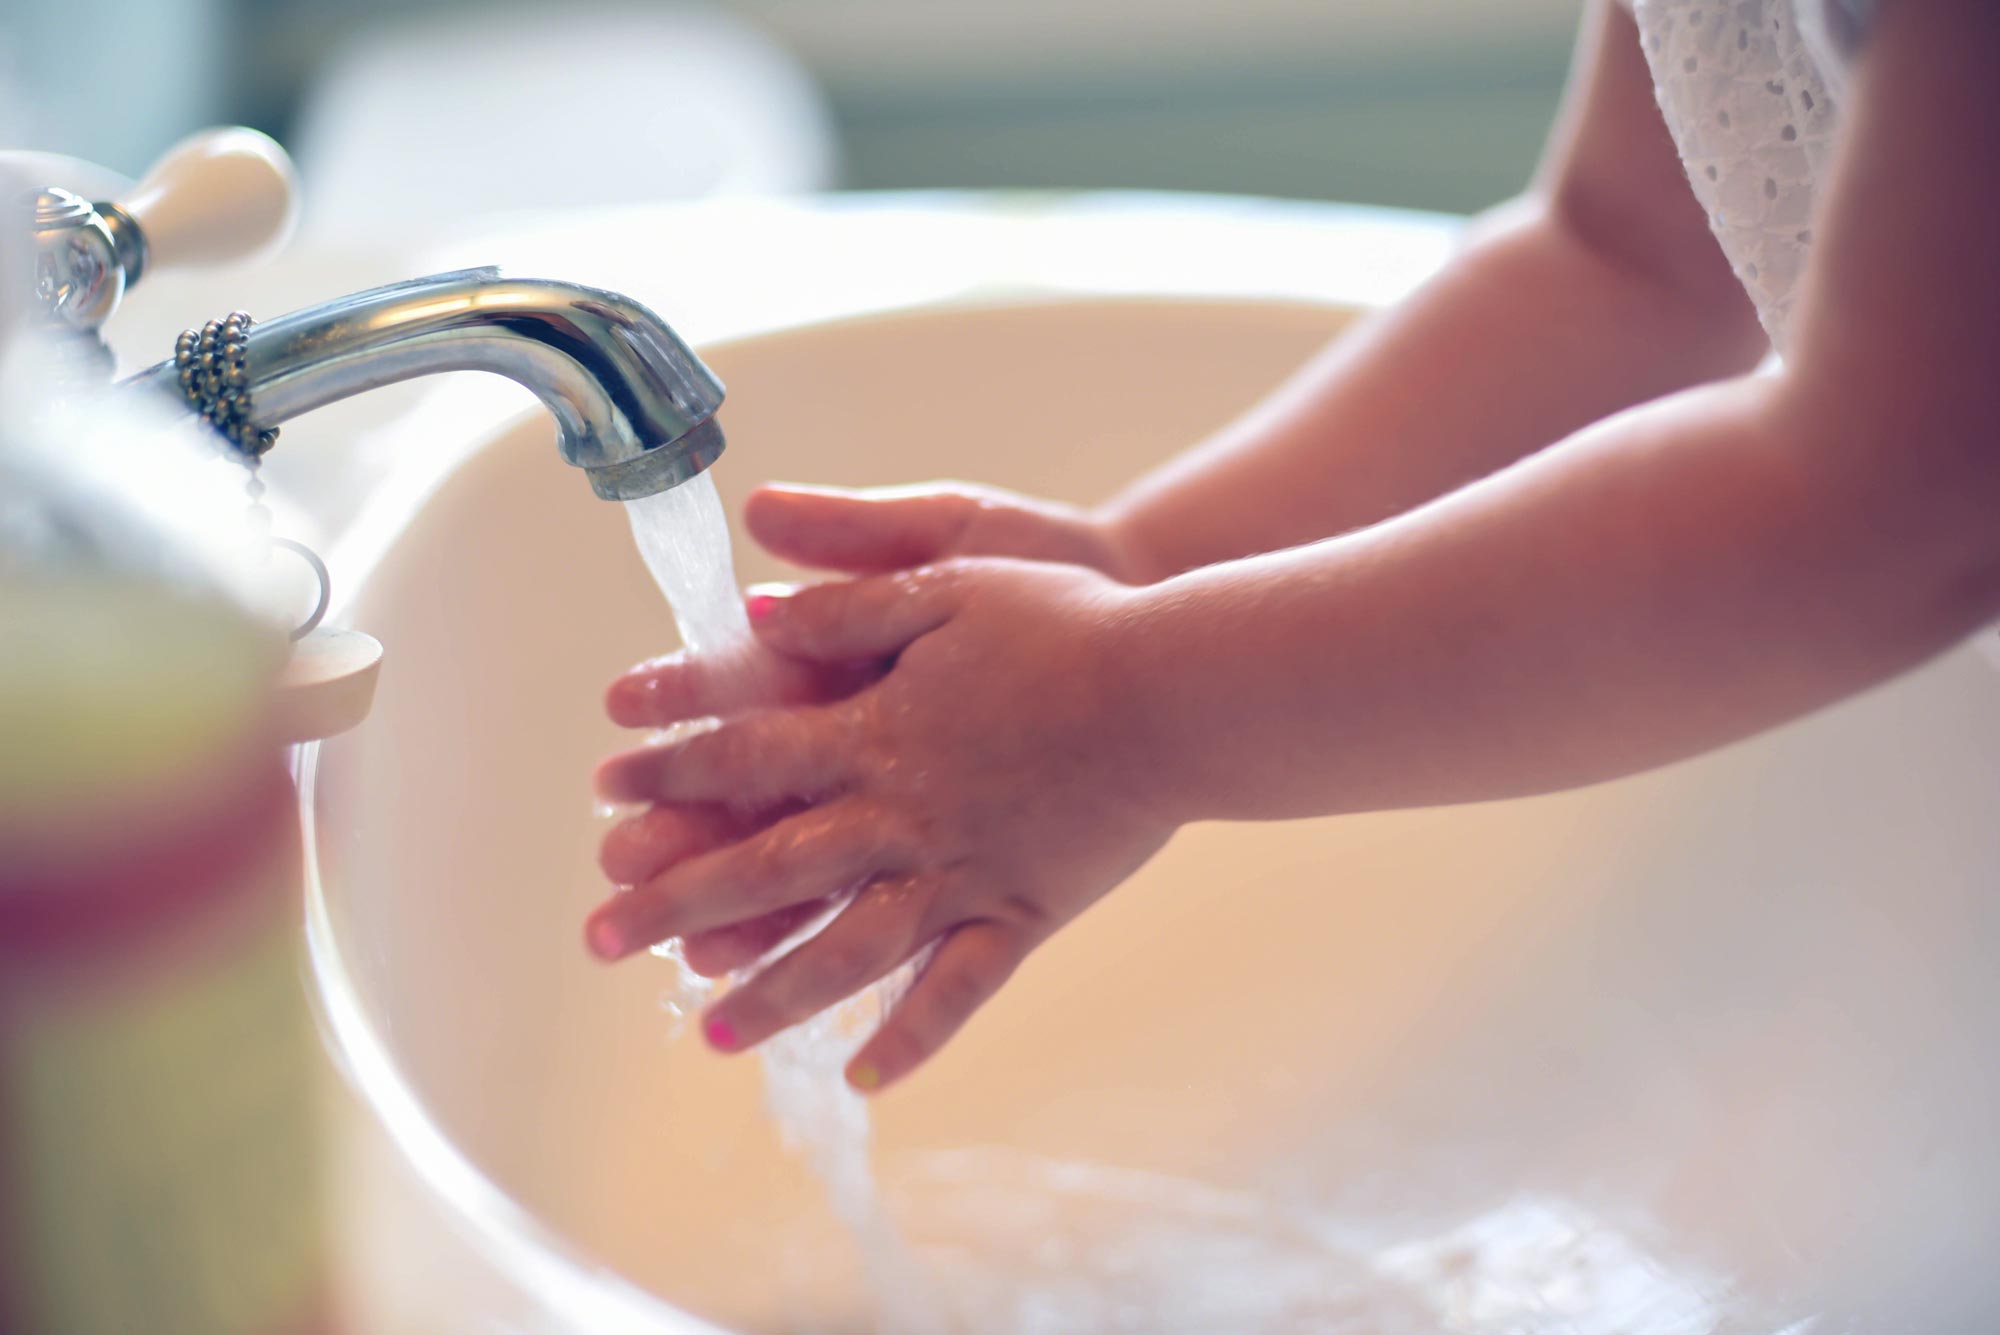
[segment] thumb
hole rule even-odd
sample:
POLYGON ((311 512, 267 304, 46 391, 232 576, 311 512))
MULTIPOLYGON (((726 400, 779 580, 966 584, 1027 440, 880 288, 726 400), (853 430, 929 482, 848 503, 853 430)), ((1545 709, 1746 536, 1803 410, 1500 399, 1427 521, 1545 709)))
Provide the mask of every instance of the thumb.
POLYGON ((889 658, 949 619, 957 609, 958 595, 954 574, 947 568, 930 567, 911 572, 810 586, 763 585, 750 589, 745 608, 760 642, 781 655, 823 662, 848 662, 889 658))
POLYGON ((746 505, 745 522, 753 538, 777 557, 802 566, 861 574, 910 569, 948 556, 982 507, 982 498, 968 489, 943 483, 918 486, 856 490, 769 484, 752 493, 746 505))

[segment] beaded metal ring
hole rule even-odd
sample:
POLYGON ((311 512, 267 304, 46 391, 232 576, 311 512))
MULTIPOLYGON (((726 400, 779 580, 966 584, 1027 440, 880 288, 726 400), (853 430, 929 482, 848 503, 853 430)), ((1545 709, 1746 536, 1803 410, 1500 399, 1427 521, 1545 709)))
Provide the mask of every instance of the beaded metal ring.
POLYGON ((209 320, 200 330, 184 329, 176 339, 174 357, 181 391, 203 420, 223 438, 251 472, 245 488, 251 502, 247 516, 253 532, 270 549, 289 550, 305 562, 319 585, 312 612, 290 632, 293 640, 301 639, 318 627, 330 603, 330 576, 324 563, 310 548, 291 539, 270 537, 271 511, 261 503, 265 485, 256 473, 263 457, 277 441, 278 429, 255 427, 246 363, 247 337, 253 321, 247 312, 238 310, 219 320, 209 320))
POLYGON ((251 317, 239 309, 221 320, 209 320, 200 331, 183 330, 175 342, 175 361, 181 390, 193 407, 240 454, 252 461, 260 458, 277 442, 277 429, 258 429, 251 420, 252 406, 245 360, 251 317))

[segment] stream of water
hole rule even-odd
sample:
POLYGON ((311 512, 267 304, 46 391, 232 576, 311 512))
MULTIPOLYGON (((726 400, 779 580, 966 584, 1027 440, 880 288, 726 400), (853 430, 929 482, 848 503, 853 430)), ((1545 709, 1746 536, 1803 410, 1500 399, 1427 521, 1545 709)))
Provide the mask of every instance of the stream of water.
MULTIPOLYGON (((908 982, 908 966, 890 979, 759 1046, 767 1109, 782 1139, 817 1175, 866 1259, 866 1294, 855 1311, 815 1302, 786 1327, 808 1335, 1070 1335, 1085 1331, 1157 1335, 1438 1335, 1733 1335, 1772 1327, 1726 1320, 1707 1295, 1718 1287, 1709 1277, 1679 1271, 1560 1198, 1523 1198, 1416 1239, 1364 1235, 1254 1195, 1092 1164, 1064 1163, 1006 1151, 974 1149, 899 1161, 890 1180, 897 1230, 872 1167, 869 1106, 841 1078, 844 1065, 908 982)), ((627 507, 638 548, 674 612, 684 645, 739 686, 746 703, 768 693, 769 669, 750 631, 736 585, 726 515, 707 474, 627 507)), ((682 1018, 707 1001, 713 985, 688 970, 675 941, 654 949, 676 967, 667 1009, 682 1018)), ((774 1268, 810 1257, 774 1238, 774 1268)), ((779 954, 818 928, 815 923, 772 953, 779 954)))
MULTIPOLYGON (((930 1335, 939 1330, 923 1279, 883 1208, 870 1160, 871 1125, 867 1103, 843 1079, 843 1068, 907 986, 914 969, 907 965, 880 983, 759 1045, 767 1109, 788 1149, 801 1156, 825 1185, 834 1212, 854 1233, 868 1264, 880 1330, 898 1335, 930 1335)), ((737 697, 747 703, 769 696, 770 669, 752 635, 737 584, 726 514, 710 477, 706 472, 690 482, 625 504, 639 552, 673 611, 684 647, 716 671, 729 673, 737 697)), ((663 1004, 680 1020, 705 1003, 714 986, 687 967, 677 940, 653 948, 676 967, 675 986, 663 1004)), ((771 953, 776 958, 819 929, 825 919, 808 925, 771 953)))

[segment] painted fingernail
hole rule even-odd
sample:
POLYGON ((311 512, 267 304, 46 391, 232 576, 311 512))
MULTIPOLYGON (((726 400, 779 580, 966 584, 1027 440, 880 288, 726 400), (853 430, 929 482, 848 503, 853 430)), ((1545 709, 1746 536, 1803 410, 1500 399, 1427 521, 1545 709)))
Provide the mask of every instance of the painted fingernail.
POLYGON ((856 1063, 849 1068, 847 1077, 851 1085, 861 1091, 873 1091, 881 1085, 881 1073, 872 1063, 856 1063))
POLYGON ((705 1037, 711 1046, 723 1052, 733 1052, 738 1045, 737 1035, 733 1027, 727 1020, 717 1017, 707 1021, 704 1027, 705 1037))
POLYGON ((781 582, 768 582, 752 585, 746 591, 746 609, 752 622, 762 621, 774 611, 778 604, 798 591, 800 586, 781 582))

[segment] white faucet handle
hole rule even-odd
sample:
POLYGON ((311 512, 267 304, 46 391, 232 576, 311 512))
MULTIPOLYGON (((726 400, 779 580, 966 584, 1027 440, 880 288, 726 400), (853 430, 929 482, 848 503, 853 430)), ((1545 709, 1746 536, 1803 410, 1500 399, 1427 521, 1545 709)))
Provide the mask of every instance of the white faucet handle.
POLYGON ((255 130, 237 127, 198 132, 168 150, 118 207, 136 223, 146 240, 146 268, 205 267, 247 260, 276 247, 290 235, 299 208, 296 176, 288 155, 275 140, 255 130))

